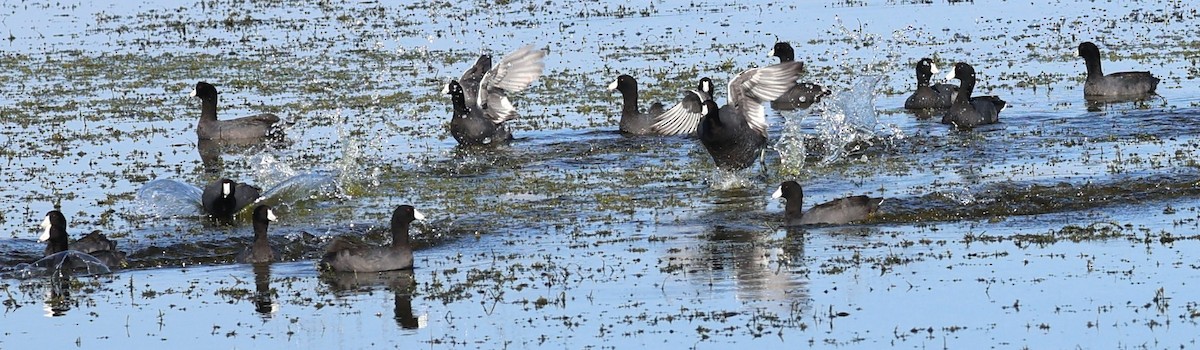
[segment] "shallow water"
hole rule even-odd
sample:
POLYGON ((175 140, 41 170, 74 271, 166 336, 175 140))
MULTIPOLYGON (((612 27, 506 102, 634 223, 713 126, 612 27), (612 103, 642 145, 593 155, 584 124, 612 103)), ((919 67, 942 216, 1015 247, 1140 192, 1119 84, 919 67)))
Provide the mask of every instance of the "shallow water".
POLYGON ((1198 282, 1198 111, 1194 45, 1196 9, 1186 3, 992 2, 913 4, 906 1, 841 1, 790 6, 771 2, 630 3, 518 2, 507 3, 239 2, 97 4, 69 2, 0 4, 8 41, 0 44, 0 143, 4 144, 0 174, 0 262, 6 268, 41 257, 36 227, 47 211, 60 204, 74 236, 101 229, 130 253, 132 268, 60 284, 39 280, 0 279, 6 309, 0 347, 189 344, 223 347, 338 347, 410 346, 480 348, 689 346, 929 347, 1178 348, 1195 343, 1200 309, 1189 288, 1198 282), (721 87, 738 71, 775 62, 765 54, 777 37, 793 42, 810 80, 832 88, 837 101, 795 113, 771 113, 771 138, 792 140, 767 155, 767 167, 735 175, 717 173, 701 147, 687 138, 624 138, 616 132, 620 98, 603 87, 621 72, 639 77, 644 102, 672 102, 704 75, 721 87), (484 51, 500 55, 530 42, 548 49, 546 76, 513 100, 523 116, 511 124, 518 139, 509 147, 486 151, 458 150, 446 131, 450 101, 437 92, 484 51), (913 83, 912 61, 931 55, 944 70, 957 60, 970 61, 981 75, 976 94, 997 94, 1009 102, 1000 124, 962 133, 900 109, 913 83), (217 177, 231 177, 267 189, 280 217, 270 233, 289 261, 259 271, 230 261, 251 236, 250 225, 220 226, 205 223, 183 197, 217 177), (412 203, 430 219, 416 227, 417 270, 387 280, 319 277, 313 262, 330 236, 349 234, 380 245, 391 208, 412 203), (285 141, 262 145, 196 145, 194 128, 199 102, 186 95, 198 79, 218 85, 222 118, 272 111, 292 122, 285 141), (861 225, 779 230, 783 204, 768 196, 786 178, 801 181, 810 204, 856 193, 887 197, 882 214, 861 225), (1081 40, 1095 40, 1104 52, 1106 72, 1147 69, 1162 77, 1158 99, 1091 107, 1082 100, 1083 61, 1073 56, 1081 40), (171 198, 145 203, 138 189, 171 180, 171 198), (47 337, 48 329, 67 329, 67 336, 47 337))

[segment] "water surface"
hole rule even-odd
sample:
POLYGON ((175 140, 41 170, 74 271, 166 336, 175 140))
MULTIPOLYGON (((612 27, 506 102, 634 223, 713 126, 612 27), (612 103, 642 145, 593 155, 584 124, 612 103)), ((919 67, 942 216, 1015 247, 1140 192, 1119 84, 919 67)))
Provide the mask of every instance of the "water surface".
POLYGON ((1198 302, 1189 291, 1197 282, 1197 102, 1194 7, 1183 3, 1007 2, 925 3, 904 1, 631 3, 517 2, 446 3, 310 2, 286 1, 104 4, 61 2, 0 4, 7 41, 0 44, 0 143, 5 144, 0 171, 0 262, 7 268, 40 257, 36 227, 46 212, 60 204, 75 236, 101 229, 131 254, 131 268, 61 284, 41 280, 0 279, 6 311, 0 347, 162 346, 354 348, 411 346, 467 348, 536 347, 922 347, 1180 348, 1196 342, 1198 302), (672 102, 704 75, 723 85, 739 71, 775 62, 765 54, 777 38, 793 42, 811 80, 836 91, 828 103, 795 113, 770 112, 772 145, 765 168, 734 175, 714 172, 709 156, 692 139, 624 137, 616 132, 620 98, 603 88, 620 73, 638 76, 644 102, 672 102), (439 90, 484 51, 500 55, 529 43, 548 49, 546 76, 513 100, 523 116, 511 124, 518 139, 509 147, 486 151, 459 150, 445 130, 451 107, 439 90), (956 61, 968 61, 980 72, 976 94, 997 94, 1010 103, 999 124, 963 133, 901 110, 914 79, 912 62, 931 56, 944 70, 956 61), (249 225, 217 226, 202 221, 187 192, 221 176, 267 188, 281 220, 270 228, 288 261, 263 269, 231 262, 252 234, 249 225), (412 203, 431 220, 416 226, 417 268, 409 275, 320 277, 313 263, 330 237, 350 234, 379 245, 392 207, 412 203), (186 95, 199 79, 218 85, 222 118, 272 111, 291 121, 285 141, 261 145, 197 145, 194 129, 199 103, 186 95), (860 225, 781 230, 782 203, 768 197, 780 181, 800 180, 810 204, 858 193, 888 198, 881 214, 860 225), (1143 102, 1090 106, 1082 99, 1083 63, 1073 52, 1083 39, 1100 44, 1106 71, 1150 70, 1162 78, 1158 97, 1143 102), (172 199, 147 202, 138 190, 170 180, 172 199))

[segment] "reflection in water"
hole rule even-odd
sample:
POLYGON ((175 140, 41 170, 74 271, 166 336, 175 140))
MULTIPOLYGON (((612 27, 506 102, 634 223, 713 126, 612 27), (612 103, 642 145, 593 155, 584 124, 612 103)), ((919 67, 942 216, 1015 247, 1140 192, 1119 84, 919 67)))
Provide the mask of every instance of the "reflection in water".
POLYGON ((274 313, 278 311, 279 306, 275 301, 275 293, 270 286, 270 272, 271 264, 267 263, 262 263, 258 264, 253 264, 253 270, 255 277, 255 282, 256 290, 253 299, 253 303, 256 311, 265 319, 269 319, 274 313))
POLYGON ((664 260, 677 262, 694 286, 703 289, 703 293, 713 295, 727 295, 731 290, 738 300, 777 311, 786 312, 799 305, 811 304, 809 293, 804 251, 804 231, 798 228, 790 229, 782 240, 772 238, 777 231, 773 229, 738 227, 715 225, 706 229, 705 236, 709 238, 698 248, 672 249, 664 260))
POLYGON ((678 270, 701 293, 708 295, 735 295, 740 302, 754 308, 765 308, 784 313, 791 312, 795 308, 810 304, 808 273, 806 265, 804 231, 798 228, 782 231, 777 229, 781 213, 769 213, 762 210, 765 199, 760 190, 714 192, 711 200, 715 204, 694 227, 705 239, 697 246, 693 244, 668 250, 663 260, 671 262, 665 269, 678 270), (749 221, 759 223, 752 225, 739 225, 735 223, 749 221))
POLYGON ((745 230, 722 226, 715 226, 708 232, 709 239, 703 248, 714 275, 705 280, 720 280, 732 274, 740 300, 773 301, 795 300, 808 302, 807 281, 792 273, 792 266, 803 266, 803 235, 788 239, 787 250, 782 247, 772 247, 765 244, 767 236, 762 230, 745 230))
POLYGON ((65 316, 71 309, 73 305, 77 305, 78 302, 72 298, 70 291, 71 281, 69 277, 54 277, 49 280, 44 302, 45 316, 52 317, 65 316))
POLYGON ((197 147, 205 173, 215 178, 219 178, 224 176, 224 166, 222 155, 227 154, 251 154, 263 152, 269 147, 281 148, 289 145, 289 141, 285 138, 249 138, 245 139, 219 140, 198 140, 197 147))
POLYGON ((328 272, 322 274, 321 279, 326 282, 337 295, 342 296, 358 294, 369 291, 375 287, 383 286, 393 291, 395 300, 394 317, 397 326, 403 329, 415 329, 424 328, 426 321, 426 315, 414 316, 412 310, 412 294, 416 287, 415 277, 412 270, 400 270, 374 273, 328 272))
POLYGON ((420 321, 413 315, 412 308, 411 292, 406 293, 402 293, 398 290, 394 290, 395 295, 394 296, 395 301, 394 312, 394 319, 398 326, 404 329, 416 329, 420 328, 420 321))
MULTIPOLYGON (((1088 112, 1101 112, 1112 105, 1118 104, 1131 103, 1139 109, 1145 109, 1150 108, 1149 103, 1152 98, 1161 96, 1154 94, 1145 94, 1147 95, 1124 96, 1117 97, 1111 96, 1085 96, 1086 108, 1088 112)), ((1164 98, 1163 105, 1167 104, 1164 98)))
POLYGON ((465 176, 482 175, 494 171, 495 168, 507 166, 514 163, 521 163, 515 159, 520 156, 506 145, 498 145, 494 147, 464 147, 460 145, 454 148, 449 158, 435 162, 430 170, 437 174, 442 175, 465 176))

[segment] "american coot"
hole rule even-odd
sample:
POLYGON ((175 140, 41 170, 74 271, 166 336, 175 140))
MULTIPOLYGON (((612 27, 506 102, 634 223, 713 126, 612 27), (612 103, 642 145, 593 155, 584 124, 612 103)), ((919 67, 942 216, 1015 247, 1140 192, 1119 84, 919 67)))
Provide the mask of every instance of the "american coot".
POLYGON ((958 91, 959 87, 952 84, 930 84, 931 78, 939 72, 936 65, 930 58, 923 58, 916 63, 916 70, 917 86, 916 90, 906 101, 904 105, 905 109, 942 109, 949 108, 952 104, 954 98, 958 91))
MULTIPOLYGON (((467 110, 479 109, 489 121, 497 126, 507 121, 518 117, 516 110, 506 95, 524 90, 540 77, 543 71, 545 51, 537 50, 531 45, 527 45, 503 57, 495 66, 491 65, 491 56, 481 56, 473 66, 465 72, 459 84, 464 94, 464 104, 467 110), (473 91, 476 82, 478 76, 477 91, 473 91), (468 98, 465 94, 474 94, 473 98, 468 98), (487 71, 480 76, 479 71, 487 71)), ((449 82, 442 91, 443 94, 452 94, 449 82)))
POLYGON ((200 119, 197 125, 197 134, 201 140, 221 140, 259 138, 270 136, 274 133, 276 124, 280 121, 279 117, 270 113, 266 113, 229 120, 217 120, 217 112, 218 92, 214 86, 206 82, 202 81, 197 83, 195 89, 191 92, 191 96, 200 98, 202 102, 200 119))
POLYGON ((450 133, 460 145, 468 146, 489 145, 509 142, 513 137, 504 123, 497 123, 486 117, 481 108, 468 105, 466 101, 467 94, 464 88, 456 81, 452 80, 447 86, 447 91, 451 96, 454 110, 450 126, 450 133))
POLYGON ((767 141, 765 124, 760 128, 751 123, 741 122, 735 118, 725 118, 736 115, 728 105, 724 108, 719 108, 714 100, 707 100, 703 109, 704 115, 699 126, 698 138, 711 156, 718 168, 728 170, 738 170, 751 166, 760 154, 767 141))
POLYGON ((695 124, 702 115, 700 111, 704 101, 711 98, 712 86, 711 80, 707 78, 701 78, 698 89, 685 92, 683 99, 669 110, 664 110, 662 104, 656 103, 645 113, 639 112, 638 101, 638 89, 636 80, 631 76, 623 74, 607 86, 609 91, 615 90, 621 92, 623 99, 622 116, 620 122, 620 132, 637 135, 656 134, 674 135, 670 130, 673 126, 665 125, 660 128, 656 123, 657 120, 664 119, 683 122, 695 124), (662 133, 658 130, 667 130, 662 133))
POLYGON ((94 231, 75 241, 70 243, 68 249, 80 251, 86 253, 90 253, 100 251, 116 251, 116 243, 108 239, 106 235, 97 230, 94 231))
POLYGON ((335 271, 352 272, 375 272, 408 269, 413 268, 413 257, 409 234, 410 224, 415 220, 424 220, 424 216, 413 207, 408 205, 401 205, 394 211, 391 221, 392 242, 390 246, 375 246, 351 244, 343 240, 336 239, 330 244, 320 262, 321 268, 335 271))
POLYGON ((243 183, 238 183, 225 177, 208 184, 202 193, 202 205, 206 214, 219 221, 227 222, 232 221, 233 216, 243 208, 257 200, 261 192, 260 188, 243 183))
MULTIPOLYGON (((806 108, 817 102, 822 98, 831 94, 831 92, 820 85, 809 83, 802 83, 796 82, 786 93, 771 101, 771 108, 775 110, 793 110, 802 108, 806 108)), ((777 42, 769 52, 769 56, 779 57, 780 63, 790 62, 794 62, 794 49, 788 42, 777 42)))
POLYGON ((812 207, 807 212, 803 212, 803 189, 796 181, 786 181, 773 193, 772 198, 782 198, 786 199, 785 210, 785 226, 792 226, 818 224, 844 224, 864 220, 871 214, 878 210, 883 198, 873 198, 863 195, 854 196, 838 199, 812 207))
POLYGON ((613 82, 608 85, 608 90, 611 91, 615 90, 621 93, 623 100, 619 130, 623 133, 638 135, 653 134, 652 126, 654 117, 663 113, 662 105, 657 103, 653 105, 651 109, 646 112, 641 112, 638 105, 638 88, 636 80, 631 76, 624 74, 617 77, 613 82))
POLYGON ((995 96, 979 96, 971 97, 976 80, 974 67, 966 63, 960 62, 955 64, 954 69, 946 75, 946 80, 957 79, 961 82, 960 89, 951 106, 943 117, 941 123, 953 125, 959 128, 970 128, 980 125, 996 123, 1000 120, 998 114, 1006 107, 1006 102, 995 96))
POLYGON ((724 170, 738 170, 750 167, 759 156, 767 142, 767 123, 763 103, 774 100, 791 88, 802 70, 802 63, 792 61, 761 68, 750 69, 737 75, 728 85, 729 97, 726 105, 718 109, 714 100, 705 101, 706 106, 698 123, 688 123, 689 115, 684 115, 660 118, 655 124, 676 126, 662 132, 673 134, 683 134, 695 132, 700 140, 714 160, 717 167, 724 170))
MULTIPOLYGON (((70 250, 89 255, 110 268, 122 267, 126 264, 125 253, 116 250, 116 244, 100 233, 94 232, 84 237, 73 247, 68 244, 69 236, 66 229, 67 224, 65 216, 59 210, 53 210, 47 214, 40 226, 44 231, 39 237, 38 242, 47 242, 47 246, 44 252, 45 257, 70 250)), ((70 260, 65 262, 70 264, 70 260)))
POLYGON ((280 260, 281 256, 277 249, 271 246, 268 237, 267 232, 269 224, 277 219, 273 211, 269 206, 264 205, 260 205, 254 208, 253 219, 253 225, 255 236, 253 243, 247 247, 235 257, 235 261, 239 263, 267 263, 280 260))
POLYGON ((1084 42, 1078 46, 1078 56, 1083 57, 1086 63, 1087 77, 1084 86, 1084 97, 1127 97, 1134 98, 1154 93, 1160 80, 1147 71, 1121 72, 1105 75, 1101 69, 1100 52, 1096 45, 1090 42, 1084 42))

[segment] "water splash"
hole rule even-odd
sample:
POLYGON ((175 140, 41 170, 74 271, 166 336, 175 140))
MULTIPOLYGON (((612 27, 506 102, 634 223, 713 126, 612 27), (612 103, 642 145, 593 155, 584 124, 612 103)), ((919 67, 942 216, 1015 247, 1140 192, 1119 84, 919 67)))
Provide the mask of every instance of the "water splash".
POLYGON ((202 190, 196 186, 171 179, 156 179, 145 184, 137 190, 136 201, 138 213, 156 218, 160 218, 201 215, 201 202, 202 190))
POLYGON ((270 153, 258 154, 254 160, 258 164, 255 175, 258 183, 269 189, 262 194, 262 203, 277 206, 293 206, 307 200, 321 198, 348 198, 357 193, 359 185, 365 183, 378 186, 379 167, 367 167, 364 161, 367 157, 368 150, 380 150, 383 137, 363 137, 350 118, 339 110, 332 116, 336 121, 337 145, 341 153, 328 167, 315 169, 297 169, 291 160, 281 159, 270 153))
POLYGON ((74 250, 67 250, 46 256, 32 263, 23 263, 16 266, 13 276, 20 279, 44 277, 86 276, 111 273, 110 269, 103 262, 89 254, 74 250))
POLYGON ((813 112, 820 117, 811 127, 813 134, 807 134, 802 115, 785 115, 781 136, 773 147, 779 154, 781 161, 780 173, 786 175, 796 175, 803 169, 808 158, 816 158, 818 163, 823 165, 843 160, 861 154, 864 149, 873 145, 883 136, 892 139, 902 138, 898 128, 893 126, 881 125, 875 107, 876 89, 887 80, 885 76, 873 75, 856 78, 848 89, 834 92, 830 97, 813 106, 813 112))
POLYGON ((980 202, 976 195, 971 189, 964 186, 961 186, 941 191, 934 192, 935 194, 963 206, 973 205, 980 202))
MULTIPOLYGON (((746 171, 730 171, 717 169, 710 184, 710 188, 721 191, 742 188, 750 188, 757 185, 755 181, 747 176, 746 171)), ((751 167, 747 169, 755 169, 758 167, 751 167)))
POLYGON ((779 154, 781 164, 779 170, 780 174, 791 175, 797 174, 803 169, 805 160, 808 153, 804 139, 804 135, 802 124, 803 116, 791 116, 785 115, 781 135, 776 144, 772 146, 779 154))
POLYGON ((871 32, 867 28, 868 23, 864 23, 860 21, 853 27, 847 27, 843 22, 841 16, 834 16, 834 30, 841 36, 840 40, 849 44, 855 49, 858 49, 875 46, 877 42, 881 41, 882 36, 876 33, 871 32))
POLYGON ((287 179, 297 175, 298 173, 289 163, 278 159, 273 155, 269 153, 262 153, 254 156, 253 162, 259 164, 255 168, 255 177, 256 181, 259 186, 273 186, 275 179, 287 179))
POLYGON ((367 157, 367 150, 379 151, 383 149, 382 142, 386 139, 376 130, 376 135, 366 137, 356 136, 349 126, 348 119, 339 109, 335 117, 338 121, 337 132, 341 155, 333 164, 337 179, 339 189, 344 190, 339 194, 348 197, 360 191, 360 186, 364 184, 373 187, 379 186, 378 180, 381 176, 379 167, 367 166, 364 161, 367 157))
POLYGON ((262 194, 260 198, 256 203, 272 205, 277 207, 284 206, 293 206, 305 201, 340 197, 341 190, 338 185, 338 178, 335 174, 319 172, 311 173, 305 173, 289 177, 273 186, 262 194))

